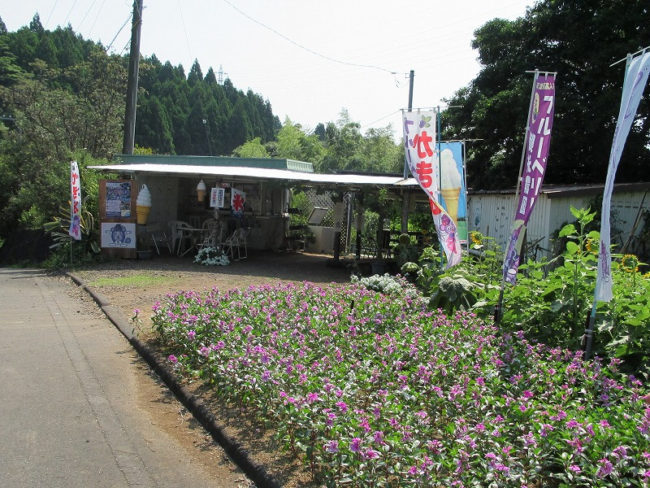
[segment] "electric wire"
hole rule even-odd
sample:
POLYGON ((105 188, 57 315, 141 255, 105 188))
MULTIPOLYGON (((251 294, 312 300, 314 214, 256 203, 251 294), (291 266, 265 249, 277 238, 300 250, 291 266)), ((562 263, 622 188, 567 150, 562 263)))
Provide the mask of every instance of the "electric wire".
POLYGON ((180 2, 180 0, 178 0, 177 3, 183 29, 185 36, 189 56, 192 58, 192 54, 191 45, 188 32, 184 21, 184 17, 182 11, 182 6, 180 2))
POLYGON ((58 2, 58 0, 55 0, 54 4, 48 15, 46 22, 44 26, 46 29, 48 26, 53 13, 56 9, 58 2))
POLYGON ((68 20, 69 20, 71 14, 75 8, 76 5, 78 0, 75 0, 72 5, 65 19, 64 24, 68 24, 68 20))
POLYGON ((106 49, 106 51, 109 51, 116 39, 123 29, 131 19, 132 17, 132 13, 130 13, 126 20, 115 35, 114 37, 106 49))
POLYGON ((223 2, 227 4, 236 11, 251 21, 266 29, 290 43, 301 49, 314 55, 335 63, 355 67, 379 70, 391 74, 396 74, 399 72, 395 70, 390 70, 380 66, 347 62, 342 60, 336 59, 313 50, 295 41, 271 27, 259 21, 246 13, 233 4, 230 0, 223 0, 223 2))
POLYGON ((81 28, 88 15, 94 6, 97 0, 93 0, 86 12, 85 14, 79 23, 77 27, 77 30, 81 30, 81 28))

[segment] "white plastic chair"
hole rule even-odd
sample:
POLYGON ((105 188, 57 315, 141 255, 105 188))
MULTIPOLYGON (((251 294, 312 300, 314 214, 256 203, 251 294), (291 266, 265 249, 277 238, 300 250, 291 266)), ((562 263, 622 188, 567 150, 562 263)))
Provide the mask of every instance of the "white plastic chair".
POLYGON ((247 258, 247 239, 248 229, 242 228, 237 229, 228 237, 224 241, 220 243, 226 253, 230 256, 231 260, 239 260, 247 258), (237 253, 237 257, 235 259, 235 252, 237 253), (243 254, 241 253, 243 248, 243 254))
POLYGON ((177 255, 181 256, 188 252, 191 248, 191 244, 186 250, 184 246, 187 241, 192 239, 191 226, 187 222, 181 221, 169 221, 172 246, 173 250, 177 255))

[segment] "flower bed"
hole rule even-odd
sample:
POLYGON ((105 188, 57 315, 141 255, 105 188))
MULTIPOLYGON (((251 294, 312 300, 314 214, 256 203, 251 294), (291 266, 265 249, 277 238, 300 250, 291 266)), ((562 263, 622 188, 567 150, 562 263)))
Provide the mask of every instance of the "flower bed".
POLYGON ((407 291, 389 295, 371 291, 359 284, 321 288, 305 283, 200 294, 184 291, 155 306, 153 322, 178 374, 208 380, 226 400, 242 405, 277 432, 287 449, 301 454, 315 478, 330 486, 550 486, 647 486, 650 478, 650 410, 641 397, 647 392, 635 378, 618 377, 613 366, 582 362, 579 355, 527 343, 522 336, 497 337, 496 330, 467 313, 449 317, 427 310, 425 301, 407 291))

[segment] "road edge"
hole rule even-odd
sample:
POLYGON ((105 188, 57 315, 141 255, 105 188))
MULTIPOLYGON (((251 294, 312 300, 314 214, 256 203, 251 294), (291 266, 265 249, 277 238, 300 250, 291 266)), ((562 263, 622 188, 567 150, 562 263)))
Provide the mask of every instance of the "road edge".
POLYGON ((235 439, 228 435, 199 397, 188 391, 176 378, 166 365, 158 361, 152 349, 145 343, 138 339, 129 323, 119 307, 112 305, 106 297, 87 285, 81 278, 72 272, 67 273, 73 282, 89 294, 107 317, 155 372, 177 398, 209 433, 238 467, 260 488, 280 488, 281 486, 267 471, 264 467, 251 458, 245 448, 235 439))

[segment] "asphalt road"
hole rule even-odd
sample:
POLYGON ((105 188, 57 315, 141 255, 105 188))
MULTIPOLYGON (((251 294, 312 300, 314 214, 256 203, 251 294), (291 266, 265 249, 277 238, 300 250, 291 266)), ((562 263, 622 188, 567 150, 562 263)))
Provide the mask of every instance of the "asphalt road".
POLYGON ((0 484, 3 488, 24 487, 235 487, 248 486, 242 479, 242 474, 227 461, 217 473, 194 461, 192 455, 170 435, 156 425, 156 420, 138 401, 138 373, 132 347, 102 314, 79 305, 70 292, 72 285, 65 279, 46 276, 42 271, 0 268, 0 484))

